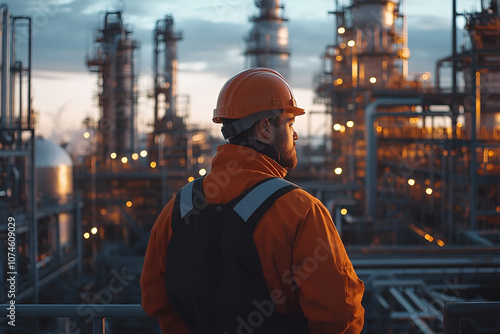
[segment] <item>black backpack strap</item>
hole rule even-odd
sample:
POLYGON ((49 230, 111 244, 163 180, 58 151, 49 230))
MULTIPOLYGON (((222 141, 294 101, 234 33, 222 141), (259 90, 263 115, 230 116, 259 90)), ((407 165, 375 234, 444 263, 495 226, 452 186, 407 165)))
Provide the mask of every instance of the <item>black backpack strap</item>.
POLYGON ((204 177, 200 177, 193 181, 188 183, 182 188, 178 191, 175 202, 173 211, 172 222, 172 230, 174 230, 176 225, 183 218, 194 209, 200 210, 206 206, 205 198, 203 194, 202 183, 204 177))
POLYGON ((255 186, 248 192, 234 205, 233 210, 250 226, 252 231, 253 231, 263 215, 274 203, 279 197, 292 190, 299 188, 297 185, 281 178, 269 178, 260 183, 255 186))

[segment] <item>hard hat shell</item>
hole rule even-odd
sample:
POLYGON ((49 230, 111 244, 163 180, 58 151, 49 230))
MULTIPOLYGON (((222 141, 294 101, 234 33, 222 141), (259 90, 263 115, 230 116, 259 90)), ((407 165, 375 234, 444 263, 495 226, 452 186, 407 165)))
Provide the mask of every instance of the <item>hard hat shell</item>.
POLYGON ((292 113, 297 116, 305 113, 304 109, 298 108, 292 91, 282 75, 276 71, 268 68, 250 68, 237 74, 227 81, 220 91, 217 102, 217 107, 214 109, 213 118, 214 123, 222 123, 222 118, 233 119, 241 119, 252 114, 266 110, 279 109, 292 113))

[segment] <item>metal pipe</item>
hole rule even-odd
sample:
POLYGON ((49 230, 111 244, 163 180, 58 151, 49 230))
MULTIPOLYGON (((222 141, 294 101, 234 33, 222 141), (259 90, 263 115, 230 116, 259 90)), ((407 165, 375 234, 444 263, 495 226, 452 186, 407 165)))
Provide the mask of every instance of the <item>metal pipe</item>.
MULTIPOLYGON (((365 203, 365 215, 374 220, 376 217, 376 186, 377 174, 376 153, 377 141, 373 125, 373 124, 377 115, 377 109, 379 106, 416 105, 422 104, 422 99, 418 98, 381 98, 383 99, 378 99, 366 106, 365 113, 365 138, 367 143, 366 166, 366 177, 365 182, 366 186, 365 203)), ((413 112, 414 116, 418 116, 418 114, 413 112)), ((394 117, 399 114, 394 113, 394 117)))
POLYGON ((472 49, 471 64, 471 92, 474 97, 474 101, 471 112, 470 154, 470 178, 471 182, 470 187, 470 230, 474 231, 477 227, 477 204, 478 182, 477 159, 476 149, 477 149, 477 112, 476 75, 477 70, 476 47, 474 38, 471 38, 472 49))
POLYGON ((457 32, 456 19, 457 15, 456 8, 456 0, 453 0, 452 5, 452 60, 452 90, 453 98, 455 99, 457 91, 457 50, 456 52, 457 44, 457 32))
MULTIPOLYGON (((9 79, 10 73, 10 49, 13 47, 10 43, 10 14, 7 5, 3 4, 0 8, 2 12, 2 41, 1 47, 2 51, 1 58, 1 80, 0 103, 0 127, 6 129, 7 127, 8 102, 10 93, 10 83, 9 79)), ((12 142, 12 137, 8 135, 5 129, 0 132, 0 139, 3 143, 7 144, 12 142)))

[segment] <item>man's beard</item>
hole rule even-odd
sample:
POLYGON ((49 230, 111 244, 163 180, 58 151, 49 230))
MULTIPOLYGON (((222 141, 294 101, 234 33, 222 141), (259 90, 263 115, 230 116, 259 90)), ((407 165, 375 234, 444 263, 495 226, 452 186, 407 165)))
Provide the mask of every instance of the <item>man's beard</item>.
POLYGON ((280 134, 276 139, 275 143, 275 147, 278 151, 280 155, 280 162, 279 162, 281 166, 287 169, 294 169, 297 165, 297 157, 295 147, 293 146, 289 148, 286 147, 287 138, 280 134))

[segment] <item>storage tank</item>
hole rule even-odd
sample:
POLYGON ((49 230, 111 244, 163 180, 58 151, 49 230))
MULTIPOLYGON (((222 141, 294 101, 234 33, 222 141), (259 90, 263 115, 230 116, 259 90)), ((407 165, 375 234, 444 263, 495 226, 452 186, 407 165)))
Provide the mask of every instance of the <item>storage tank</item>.
POLYGON ((58 239, 59 245, 58 249, 62 252, 66 249, 71 247, 73 231, 74 231, 73 215, 67 211, 57 208, 66 204, 70 204, 73 199, 73 163, 69 154, 60 146, 48 140, 37 137, 35 143, 35 170, 37 181, 37 199, 38 209, 50 210, 53 223, 49 225, 49 234, 54 242, 58 239))

